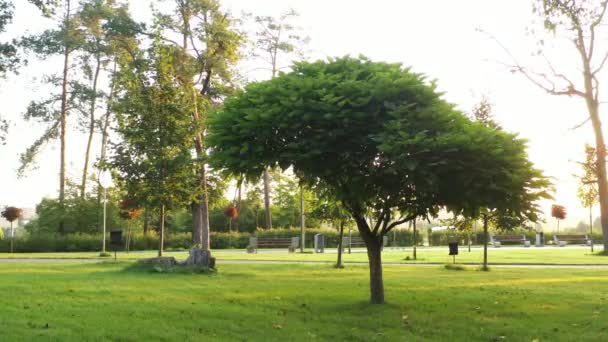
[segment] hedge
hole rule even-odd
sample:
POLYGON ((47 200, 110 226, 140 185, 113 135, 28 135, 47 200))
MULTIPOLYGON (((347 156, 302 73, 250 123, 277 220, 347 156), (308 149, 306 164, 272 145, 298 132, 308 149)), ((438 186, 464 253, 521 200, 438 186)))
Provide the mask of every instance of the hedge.
MULTIPOLYGON (((15 252, 76 252, 99 251, 101 247, 101 234, 69 234, 64 236, 58 235, 30 234, 15 238, 15 252)), ((231 233, 211 232, 211 249, 223 249, 230 248, 243 249, 247 247, 251 236, 266 237, 300 237, 300 232, 299 228, 285 229, 259 230, 252 234, 235 232, 231 233)), ((455 237, 462 246, 467 244, 468 235, 464 232, 441 231, 430 233, 429 238, 431 246, 445 245, 455 237)), ((306 229, 305 247, 312 248, 314 244, 314 235, 321 233, 325 235, 327 248, 337 248, 339 233, 334 229, 306 229)), ((169 251, 174 250, 188 250, 191 246, 191 233, 175 233, 167 232, 165 239, 165 249, 169 251)), ((158 237, 153 232, 146 235, 140 233, 133 236, 131 250, 154 250, 158 248, 158 237)), ((412 246, 413 236, 411 230, 394 230, 388 234, 388 246, 412 246)), ((483 244, 483 232, 478 231, 471 234, 471 242, 475 245, 483 244)), ((536 232, 528 230, 509 232, 525 235, 534 245, 536 232)), ((10 249, 10 242, 8 238, 0 239, 0 253, 7 253, 10 249)), ((416 238, 419 246, 427 236, 428 231, 421 231, 416 238)), ((593 240, 597 243, 602 243, 601 231, 593 233, 593 240)), ((545 233, 546 244, 552 244, 553 233, 545 233)), ((352 230, 352 236, 359 236, 357 230, 352 230)), ((112 249, 108 243, 108 250, 112 249)), ((349 230, 345 229, 346 236, 349 230)))
MULTIPOLYGON (((464 245, 468 244, 469 235, 473 245, 482 245, 484 240, 483 235, 483 231, 476 231, 469 234, 466 232, 460 231, 444 230, 442 231, 437 231, 430 233, 429 238, 430 245, 437 246, 447 245, 447 243, 455 240, 459 242, 459 244, 464 245)), ((519 229, 514 231, 504 232, 492 232, 497 235, 504 234, 522 234, 534 245, 536 238, 536 231, 532 230, 519 229)), ((596 243, 601 243, 603 238, 601 230, 597 231, 594 231, 591 236, 595 244, 596 243)), ((549 245, 553 245, 553 235, 557 234, 554 232, 545 232, 544 234, 545 244, 549 245)), ((559 234, 574 234, 578 235, 584 233, 573 231, 564 231, 559 234)))
MULTIPOLYGON (((97 251, 101 250, 101 234, 69 234, 64 236, 49 234, 30 234, 15 238, 15 252, 76 252, 97 251)), ((296 228, 288 229, 259 230, 252 234, 235 232, 231 233, 223 232, 211 232, 211 249, 221 249, 232 248, 243 249, 247 247, 251 236, 266 237, 300 237, 300 230, 296 228)), ((326 247, 331 248, 337 247, 339 234, 336 230, 328 229, 306 229, 305 247, 309 248, 314 246, 314 234, 325 234, 326 247)), ((166 250, 184 250, 191 248, 191 233, 175 233, 167 232, 164 244, 166 250)), ((152 232, 146 235, 139 233, 132 237, 131 250, 154 250, 158 248, 158 236, 152 232)), ((389 234, 389 245, 411 246, 413 238, 412 231, 396 230, 389 234)), ((0 252, 8 252, 10 248, 10 239, 0 239, 0 252)), ((352 230, 352 236, 358 236, 358 231, 352 230)), ((419 235, 417 239, 420 245, 423 237, 419 235)), ((107 245, 108 250, 112 249, 108 240, 107 245)), ((349 230, 345 229, 346 236, 349 230)))

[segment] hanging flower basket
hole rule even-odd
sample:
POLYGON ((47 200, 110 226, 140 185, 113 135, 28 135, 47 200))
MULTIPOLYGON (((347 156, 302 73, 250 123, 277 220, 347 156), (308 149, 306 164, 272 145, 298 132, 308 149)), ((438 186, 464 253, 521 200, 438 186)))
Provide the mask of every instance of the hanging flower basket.
POLYGON ((227 207, 224 212, 225 216, 228 217, 232 219, 236 219, 238 216, 238 211, 236 207, 227 207))

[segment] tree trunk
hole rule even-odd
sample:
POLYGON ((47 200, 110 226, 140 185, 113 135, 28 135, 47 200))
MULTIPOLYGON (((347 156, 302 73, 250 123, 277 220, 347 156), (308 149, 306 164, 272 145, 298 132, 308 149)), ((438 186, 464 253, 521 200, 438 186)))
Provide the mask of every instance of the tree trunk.
POLYGON ((161 204, 160 219, 160 225, 159 244, 158 257, 162 257, 162 255, 164 247, 164 237, 165 217, 165 206, 161 204))
POLYGON ((302 186, 300 186, 300 223, 301 237, 300 252, 303 253, 305 248, 305 227, 304 198, 303 193, 304 195, 304 191, 302 186))
POLYGON ((488 270, 488 260, 487 256, 488 238, 488 222, 489 220, 487 215, 484 215, 483 218, 484 241, 484 250, 483 261, 483 265, 482 269, 484 270, 488 270))
POLYGON ((370 300, 372 304, 384 304, 384 295, 383 278, 382 271, 381 248, 381 243, 374 239, 368 244, 366 240, 367 248, 367 252, 369 261, 370 279, 370 300))
POLYGON ((416 219, 414 219, 413 222, 413 240, 414 238, 413 245, 413 259, 416 260, 417 260, 417 232, 416 223, 416 219))
MULTIPOLYGON (((66 38, 63 43, 64 45, 64 57, 63 72, 62 87, 61 102, 60 125, 60 169, 59 176, 60 180, 59 189, 59 199, 60 205, 63 209, 65 202, 66 167, 66 140, 68 101, 68 85, 69 63, 69 59, 71 50, 66 38)), ((67 0, 66 3, 67 8, 64 23, 65 30, 70 31, 71 0, 67 0)), ((64 235, 64 221, 62 217, 59 223, 59 232, 64 235)))
POLYGON ((193 221, 192 236, 192 240, 193 246, 202 246, 202 216, 201 203, 192 203, 191 205, 192 217, 193 221))
POLYGON ((267 169, 265 170, 264 171, 263 177, 264 187, 264 195, 265 217, 265 228, 268 229, 272 229, 272 217, 270 203, 270 177, 268 169, 267 169))
POLYGON ((202 171, 203 193, 201 200, 200 208, 201 212, 201 234, 202 232, 201 242, 203 251, 208 252, 210 251, 210 230, 208 202, 207 176, 206 168, 203 165, 202 171))
POLYGON ((144 210, 144 214, 143 231, 143 235, 146 236, 147 236, 149 229, 149 211, 146 207, 144 210))
MULTIPOLYGON (((240 181, 239 183, 238 181, 237 197, 237 201, 236 205, 237 213, 241 212, 242 192, 242 181, 240 181)), ((241 221, 241 217, 243 217, 239 215, 234 221, 234 227, 236 232, 238 233, 239 232, 239 228, 241 221)))
POLYGON ((353 217, 357 223, 357 227, 361 237, 366 245, 369 265, 370 277, 370 300, 372 304, 384 304, 384 292, 382 270, 382 262, 381 258, 382 244, 382 234, 373 234, 363 214, 354 213, 353 217))
POLYGON ((604 253, 608 253, 608 184, 606 170, 606 148, 603 135, 601 122, 599 116, 599 110, 596 102, 596 104, 590 108, 591 119, 595 133, 596 139, 596 148, 598 189, 601 221, 603 235, 604 253))
POLYGON ((89 115, 90 119, 89 126, 89 132, 85 156, 81 186, 81 190, 80 197, 84 199, 86 191, 86 186, 88 174, 88 169, 90 157, 92 143, 95 131, 95 114, 97 95, 97 87, 99 75, 101 67, 101 59, 98 53, 96 60, 96 67, 93 82, 93 97, 91 101, 91 105, 89 109, 89 115))
MULTIPOLYGON (((598 186, 598 192, 599 198, 602 229, 603 233, 604 253, 608 253, 608 183, 606 165, 606 148, 599 111, 599 100, 597 97, 599 90, 593 87, 594 77, 590 64, 591 56, 587 55, 584 46, 584 39, 582 30, 578 30, 579 49, 583 63, 583 71, 585 87, 585 99, 589 115, 595 135, 597 164, 596 167, 598 186)), ((599 81, 596 85, 599 89, 599 81)))
POLYGON ((341 221, 340 223, 339 238, 338 242, 337 259, 336 267, 339 268, 343 268, 342 259, 343 244, 344 228, 344 221, 341 221))
POLYGON ((592 253, 594 250, 593 234, 593 230, 592 213, 592 206, 590 206, 589 209, 589 213, 590 231, 591 251, 592 253))

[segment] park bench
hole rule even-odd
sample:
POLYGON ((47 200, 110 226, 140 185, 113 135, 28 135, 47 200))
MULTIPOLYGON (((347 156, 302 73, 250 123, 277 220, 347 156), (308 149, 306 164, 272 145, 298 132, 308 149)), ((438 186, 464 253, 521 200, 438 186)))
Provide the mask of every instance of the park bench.
POLYGON ((557 235, 557 234, 553 236, 555 244, 561 247, 562 247, 566 246, 567 242, 581 242, 586 245, 591 245, 591 241, 588 237, 587 235, 583 234, 577 235, 573 234, 565 235, 557 235))
MULTIPOLYGON (((365 243, 361 237, 355 236, 351 237, 347 236, 344 236, 342 240, 342 248, 343 250, 349 247, 349 241, 350 243, 350 247, 366 247, 365 243)), ((382 249, 388 242, 388 238, 387 236, 383 236, 383 240, 382 249)))
POLYGON ((257 248, 287 248, 290 253, 295 251, 299 246, 299 237, 283 238, 266 238, 250 237, 249 241, 249 245, 247 248, 248 252, 253 253, 253 252, 257 253, 257 248))
POLYGON ((530 247, 530 241, 526 239, 526 236, 522 234, 517 234, 513 235, 492 235, 491 238, 491 242, 494 247, 499 247, 504 243, 521 243, 526 247, 530 247))

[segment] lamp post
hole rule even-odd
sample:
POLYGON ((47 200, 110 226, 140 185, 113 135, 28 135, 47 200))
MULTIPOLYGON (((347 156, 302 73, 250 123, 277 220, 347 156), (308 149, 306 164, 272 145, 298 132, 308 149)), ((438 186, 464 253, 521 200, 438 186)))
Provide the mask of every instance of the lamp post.
POLYGON ((103 204, 103 226, 102 249, 102 253, 106 253, 106 221, 107 199, 107 189, 113 185, 112 174, 108 170, 104 170, 100 172, 98 179, 100 185, 104 189, 103 204))

